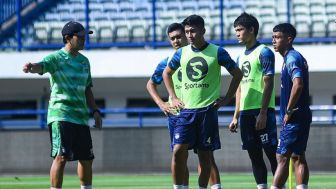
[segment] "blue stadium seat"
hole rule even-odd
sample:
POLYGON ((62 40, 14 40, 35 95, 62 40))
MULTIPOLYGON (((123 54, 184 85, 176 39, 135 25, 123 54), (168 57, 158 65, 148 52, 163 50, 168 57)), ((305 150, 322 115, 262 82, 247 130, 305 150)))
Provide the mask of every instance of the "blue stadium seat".
POLYGON ((97 22, 97 41, 100 42, 112 42, 114 38, 114 31, 113 33, 114 26, 113 22, 109 21, 99 21, 101 22, 97 22))
POLYGON ((182 6, 180 2, 166 2, 166 8, 167 6, 166 10, 169 11, 180 11, 182 6))
POLYGON ((201 0, 203 1, 199 1, 197 2, 198 6, 198 10, 204 10, 211 11, 215 9, 214 4, 218 2, 215 1, 207 0, 201 0))
POLYGON ((102 12, 104 9, 103 4, 99 3, 90 3, 89 6, 90 11, 98 12, 102 12))
MULTIPOLYGON (((152 40, 152 0, 89 0, 89 8, 90 28, 95 31, 95 36, 92 36, 91 42, 108 42, 135 41, 139 42, 152 40)), ((173 22, 180 22, 188 16, 192 14, 197 14, 202 16, 205 20, 206 33, 205 38, 212 40, 216 40, 220 39, 220 0, 156 0, 156 25, 157 41, 167 40, 166 31, 167 26, 173 22)), ((233 24, 234 20, 244 11, 245 11, 257 17, 260 23, 259 38, 270 38, 273 26, 279 23, 287 22, 287 1, 271 0, 223 0, 224 39, 236 39, 233 24)), ((296 0, 291 2, 292 9, 290 22, 297 27, 298 33, 298 37, 336 37, 336 31, 335 21, 336 17, 336 0, 296 0)), ((26 43, 37 41, 43 43, 60 42, 59 32, 61 24, 70 20, 74 20, 85 23, 85 0, 61 0, 55 6, 35 20, 31 26, 28 25, 24 30, 23 40, 26 43), (26 35, 26 32, 33 30, 32 34, 26 35)), ((5 44, 13 41, 6 40, 5 44)))
POLYGON ((33 25, 33 27, 35 32, 34 36, 35 36, 37 41, 40 43, 44 44, 48 43, 50 37, 49 36, 50 30, 50 26, 48 22, 35 22, 33 25))
POLYGON ((287 12, 288 12, 287 8, 286 1, 277 1, 275 6, 276 8, 276 19, 277 23, 282 23, 287 22, 287 12))
POLYGON ((307 14, 296 14, 294 18, 295 22, 295 26, 298 32, 297 35, 299 37, 309 37, 310 35, 310 16, 307 14))
POLYGON ((113 33, 114 31, 113 42, 130 42, 130 28, 129 23, 125 20, 118 20, 114 21, 114 23, 115 27, 113 33))
POLYGON ((61 14, 50 13, 46 13, 44 18, 47 22, 60 21, 61 20, 60 15, 61 14))
POLYGON ((181 1, 182 11, 189 11, 187 10, 192 11, 197 11, 198 9, 198 4, 194 2, 190 1, 183 1, 182 3, 181 1))
POLYGON ((134 11, 137 12, 145 13, 150 12, 151 12, 152 8, 151 4, 148 2, 140 2, 142 3, 137 3, 134 7, 134 11))
POLYGON ((77 12, 84 12, 85 11, 85 7, 84 4, 74 3, 70 5, 73 7, 73 11, 74 13, 77 12))
POLYGON ((259 6, 260 2, 256 0, 248 0, 250 1, 246 1, 245 4, 245 12, 246 12, 255 16, 258 18, 259 16, 260 8, 259 6))
POLYGON ((57 9, 56 11, 60 13, 66 12, 71 13, 73 12, 73 6, 72 6, 69 4, 58 4, 56 8, 57 9))
POLYGON ((83 0, 68 0, 68 2, 72 3, 83 4, 86 2, 83 0))
POLYGON ((90 20, 99 21, 105 21, 109 20, 109 18, 108 14, 105 13, 100 11, 90 11, 89 16, 90 20))
POLYGON ((122 12, 133 12, 134 10, 134 4, 129 2, 122 2, 118 4, 119 8, 119 11, 122 12))
POLYGON ((60 18, 60 21, 66 22, 72 20, 76 20, 76 18, 74 14, 66 12, 65 12, 61 14, 59 14, 60 18))
POLYGON ((47 41, 50 41, 52 43, 62 43, 62 39, 63 39, 61 32, 64 25, 64 22, 51 22, 50 25, 50 39, 47 41))
POLYGON ((85 21, 85 13, 83 12, 74 12, 73 15, 75 16, 75 20, 81 22, 85 21))
POLYGON ((317 0, 311 0, 310 5, 311 23, 311 29, 312 37, 322 37, 326 36, 327 32, 325 28, 326 28, 327 18, 326 13, 325 4, 323 1, 317 0))
POLYGON ((130 22, 131 27, 130 30, 130 41, 135 42, 142 42, 146 40, 146 35, 145 37, 146 31, 147 26, 148 28, 149 23, 143 20, 142 21, 136 20, 130 22))
POLYGON ((113 3, 109 2, 105 2, 101 5, 103 5, 103 10, 106 12, 111 12, 115 13, 119 12, 119 8, 118 4, 113 3))
MULTIPOLYGON (((158 20, 156 24, 155 30, 156 32, 156 40, 161 41, 162 41, 163 37, 164 34, 165 36, 165 32, 162 31, 165 31, 165 28, 162 27, 167 24, 162 21, 163 20, 158 20)), ((146 29, 146 35, 145 33, 146 39, 146 41, 152 41, 153 39, 153 26, 150 24, 149 24, 146 29)))
POLYGON ((293 1, 293 10, 294 24, 297 30, 299 31, 297 35, 299 37, 309 37, 311 34, 310 27, 311 23, 310 10, 309 6, 309 2, 308 2, 304 0, 295 0, 297 1, 293 1))
POLYGON ((227 25, 227 28, 228 30, 226 35, 228 39, 236 39, 235 32, 233 25, 234 21, 244 10, 242 6, 242 5, 232 3, 228 9, 226 9, 226 13, 224 12, 226 19, 227 17, 227 23, 230 25, 227 25))

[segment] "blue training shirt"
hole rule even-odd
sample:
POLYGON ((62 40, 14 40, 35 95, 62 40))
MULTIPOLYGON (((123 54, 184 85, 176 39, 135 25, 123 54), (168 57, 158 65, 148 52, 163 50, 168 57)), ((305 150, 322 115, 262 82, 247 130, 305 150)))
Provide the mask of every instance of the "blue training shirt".
POLYGON ((160 62, 157 66, 152 76, 151 75, 151 79, 155 84, 160 85, 162 83, 163 79, 162 75, 165 68, 166 68, 168 61, 169 57, 168 57, 164 59, 160 61, 160 62))
MULTIPOLYGON (((229 72, 235 69, 236 68, 238 68, 238 66, 231 58, 227 51, 223 48, 218 48, 217 58, 218 60, 218 64, 226 68, 229 72)), ((180 63, 182 52, 182 48, 181 48, 176 51, 168 65, 171 69, 176 70, 179 66, 180 68, 180 63)), ((192 50, 195 52, 199 52, 205 49, 209 44, 208 42, 205 46, 200 49, 197 49, 191 46, 192 50)))
MULTIPOLYGON (((275 74, 275 57, 273 51, 268 48, 269 47, 264 47, 261 51, 259 57, 260 62, 262 66, 262 72, 265 77, 265 75, 270 76, 274 76, 275 74)), ((257 115, 260 113, 260 109, 258 108, 259 109, 248 110, 244 110, 240 111, 240 114, 243 115, 257 115)), ((247 55, 248 55, 254 51, 260 44, 258 41, 252 48, 248 49, 245 50, 244 54, 247 55)), ((239 60, 239 56, 237 59, 237 63, 240 64, 239 60)))
POLYGON ((282 68, 281 77, 281 87, 280 110, 280 118, 282 123, 285 115, 290 96, 293 84, 293 79, 297 78, 301 78, 303 81, 303 87, 301 95, 297 103, 293 108, 299 108, 292 116, 290 121, 299 122, 307 122, 305 121, 311 122, 311 112, 309 106, 309 78, 308 65, 306 59, 297 51, 291 48, 284 57, 284 63, 282 68))

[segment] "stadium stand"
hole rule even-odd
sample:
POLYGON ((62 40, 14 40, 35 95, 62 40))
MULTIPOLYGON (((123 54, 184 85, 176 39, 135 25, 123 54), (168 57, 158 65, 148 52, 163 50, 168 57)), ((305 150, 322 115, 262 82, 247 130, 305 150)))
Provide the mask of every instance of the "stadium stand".
MULTIPOLYGON (((205 18, 207 31, 206 37, 211 40, 220 40, 221 28, 223 27, 224 39, 235 39, 235 34, 233 26, 234 19, 243 11, 251 13, 260 19, 260 37, 266 39, 271 37, 272 27, 276 24, 289 20, 295 25, 298 30, 298 37, 310 38, 313 37, 333 37, 336 33, 336 29, 333 24, 336 17, 336 0, 302 0, 284 1, 272 0, 268 1, 256 0, 223 0, 223 26, 220 23, 220 0, 199 0, 195 1, 191 0, 156 0, 155 3, 155 41, 153 38, 153 11, 152 6, 154 3, 150 0, 141 1, 139 0, 88 0, 88 17, 90 29, 96 33, 91 40, 91 43, 138 42, 165 41, 167 39, 165 31, 168 24, 174 22, 180 22, 186 17, 191 14, 200 14, 205 18), (288 2, 290 3, 290 11, 287 7, 288 2)), ((60 0, 53 6, 51 6, 36 19, 23 25, 21 33, 25 45, 32 45, 56 43, 60 43, 60 31, 64 23, 70 20, 74 20, 82 22, 86 21, 86 14, 85 0, 60 0)), ((13 5, 9 6, 7 1, 1 1, 6 3, 2 3, 3 14, 0 15, 1 23, 5 23, 7 18, 14 14, 13 5)), ((10 45, 11 46, 17 43, 16 37, 12 35, 2 42, 2 46, 10 45)), ((22 5, 23 7, 33 1, 24 0, 22 5)))

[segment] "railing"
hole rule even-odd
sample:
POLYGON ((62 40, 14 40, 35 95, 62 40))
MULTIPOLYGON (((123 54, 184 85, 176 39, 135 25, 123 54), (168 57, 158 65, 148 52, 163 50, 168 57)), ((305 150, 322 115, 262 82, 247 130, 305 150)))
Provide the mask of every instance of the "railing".
MULTIPOLYGON (((169 46, 169 43, 165 41, 161 41, 157 40, 156 30, 155 26, 159 20, 156 15, 157 0, 154 0, 150 2, 152 7, 151 11, 152 17, 151 17, 152 31, 152 41, 126 42, 99 42, 101 43, 90 42, 89 38, 87 38, 86 43, 86 48, 99 48, 122 47, 144 47, 146 46, 154 48, 162 46, 169 46)), ((22 36, 21 31, 22 26, 20 13, 15 15, 18 17, 17 27, 16 34, 17 44, 13 46, 0 45, 0 49, 16 48, 18 52, 24 49, 32 50, 37 49, 51 49, 58 48, 62 46, 61 42, 57 44, 56 43, 36 44, 26 45, 22 43, 22 36)), ((237 44, 236 40, 224 40, 224 25, 227 23, 224 23, 224 16, 223 12, 224 8, 229 1, 223 0, 218 0, 219 13, 220 17, 220 29, 219 36, 218 40, 209 41, 222 46, 225 45, 233 45, 237 44)), ((300 38, 296 39, 296 43, 312 43, 317 42, 328 43, 332 43, 336 42, 336 38, 328 36, 330 37, 320 37, 300 38)), ((11 2, 9 11, 12 15, 13 9, 16 9, 13 11, 21 10, 26 2, 30 2, 33 0, 1 0, 1 2, 11 2)), ((90 21, 89 16, 89 0, 83 0, 83 5, 85 13, 84 25, 87 29, 90 21)), ((291 17, 292 13, 292 0, 286 0, 287 8, 287 22, 293 21, 291 17)), ((267 43, 271 43, 271 40, 265 38, 261 40, 267 43)), ((236 1, 239 3, 245 4, 245 1, 236 1)), ((5 16, 10 13, 6 14, 2 15, 5 16)))
POLYGON ((37 1, 35 0, 1 0, 0 3, 0 25, 10 17, 15 15, 18 9, 18 7, 21 7, 21 9, 29 4, 34 1, 37 1))
MULTIPOLYGON (((102 109, 101 111, 105 116, 103 123, 104 127, 152 127, 163 126, 167 125, 167 121, 164 115, 156 117, 150 116, 144 116, 144 114, 149 113, 161 113, 161 110, 158 108, 109 108, 107 109, 102 109), (127 117, 126 115, 130 113, 137 114, 137 116, 133 117, 127 117)), ((45 129, 47 125, 46 118, 47 110, 0 110, 0 129, 26 129, 45 129), (19 120, 2 120, 1 117, 8 116, 12 116, 14 115, 36 115, 39 119, 19 120)), ((336 105, 312 105, 311 109, 313 113, 313 124, 321 124, 336 125, 336 105)), ((227 126, 230 122, 234 111, 234 107, 223 107, 219 109, 219 124, 223 126, 227 126), (222 113, 229 113, 223 116, 222 113)), ((93 126, 93 120, 91 119, 89 124, 93 126)), ((277 114, 279 110, 279 107, 276 108, 277 114)), ((278 119, 278 113, 277 116, 278 119)))

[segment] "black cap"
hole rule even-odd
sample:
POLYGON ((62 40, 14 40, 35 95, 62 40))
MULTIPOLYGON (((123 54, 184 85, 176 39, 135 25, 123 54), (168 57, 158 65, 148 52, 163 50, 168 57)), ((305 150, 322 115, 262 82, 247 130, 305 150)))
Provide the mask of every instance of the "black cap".
POLYGON ((83 36, 84 37, 86 33, 91 34, 93 34, 93 31, 89 30, 90 31, 86 31, 82 24, 78 23, 80 22, 73 21, 69 21, 71 22, 66 23, 62 30, 62 36, 68 35, 72 35, 71 36, 75 34, 79 36, 83 36))

